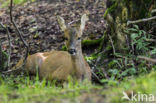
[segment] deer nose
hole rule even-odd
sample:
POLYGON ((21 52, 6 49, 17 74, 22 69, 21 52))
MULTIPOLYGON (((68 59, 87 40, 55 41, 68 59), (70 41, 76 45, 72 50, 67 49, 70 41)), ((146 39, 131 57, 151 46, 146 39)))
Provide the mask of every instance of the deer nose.
POLYGON ((68 51, 71 55, 75 55, 76 53, 76 49, 69 49, 68 51))

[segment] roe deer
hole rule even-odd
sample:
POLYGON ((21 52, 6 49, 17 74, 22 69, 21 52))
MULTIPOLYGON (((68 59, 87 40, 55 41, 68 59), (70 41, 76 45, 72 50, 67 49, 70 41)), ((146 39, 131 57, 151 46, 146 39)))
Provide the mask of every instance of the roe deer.
MULTIPOLYGON (((64 19, 61 17, 57 17, 59 25, 62 31, 64 31, 64 35, 66 39, 66 41, 65 41, 68 51, 52 51, 48 52, 38 53, 28 56, 24 69, 25 70, 30 74, 36 75, 38 69, 39 76, 40 78, 44 78, 50 80, 67 80, 68 76, 70 76, 78 80, 79 81, 86 79, 90 81, 91 79, 91 72, 90 68, 88 64, 85 60, 82 53, 81 44, 81 38, 83 31, 85 27, 85 23, 88 19, 85 13, 81 18, 81 23, 79 27, 70 27, 66 25, 64 19)), ((21 59, 13 69, 15 69, 22 65, 23 61, 23 59, 21 59)))

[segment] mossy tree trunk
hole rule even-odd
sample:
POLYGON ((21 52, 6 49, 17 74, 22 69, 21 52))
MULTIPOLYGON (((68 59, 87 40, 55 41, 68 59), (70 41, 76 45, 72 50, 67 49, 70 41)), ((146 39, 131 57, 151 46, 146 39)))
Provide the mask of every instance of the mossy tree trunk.
POLYGON ((104 16, 107 21, 109 25, 108 29, 109 29, 110 32, 109 33, 107 32, 112 38, 114 46, 116 50, 116 51, 124 53, 123 52, 125 51, 122 49, 126 47, 126 40, 129 36, 123 31, 126 30, 127 26, 127 21, 130 20, 135 20, 150 17, 151 15, 151 11, 156 7, 156 3, 155 0, 107 0, 107 8, 108 8, 104 16))

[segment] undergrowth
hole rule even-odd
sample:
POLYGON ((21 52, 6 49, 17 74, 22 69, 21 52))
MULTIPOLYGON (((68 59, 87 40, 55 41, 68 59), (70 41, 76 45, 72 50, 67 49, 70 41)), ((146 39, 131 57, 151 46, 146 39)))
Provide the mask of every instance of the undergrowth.
MULTIPOLYGON (((74 83, 69 81, 69 82, 59 86, 53 81, 54 82, 50 81, 42 80, 42 81, 37 78, 34 80, 30 80, 30 78, 28 77, 23 77, 19 76, 17 77, 11 76, 10 76, 3 78, 1 76, 0 81, 0 101, 3 101, 3 103, 26 103, 30 102, 33 103, 37 101, 39 101, 43 103, 47 102, 52 99, 54 101, 57 103, 67 98, 69 98, 69 101, 74 101, 72 100, 76 97, 80 96, 81 92, 90 93, 90 89, 93 88, 99 88, 98 86, 92 85, 88 82, 87 81, 81 84, 76 82, 74 83)), ((76 99, 74 100, 75 102, 76 100, 76 99)))
MULTIPOLYGON (((61 86, 56 85, 55 82, 43 80, 42 81, 37 78, 34 80, 30 80, 29 77, 20 77, 22 76, 15 77, 11 76, 7 77, 1 77, 0 80, 0 101, 3 103, 54 103, 62 103, 66 102, 71 103, 80 103, 83 94, 89 95, 94 94, 99 94, 95 96, 99 96, 101 95, 105 97, 100 98, 107 103, 129 103, 134 102, 136 101, 128 100, 122 100, 123 94, 123 92, 128 93, 126 94, 133 92, 137 94, 144 94, 148 95, 151 94, 155 96, 156 96, 156 86, 155 88, 156 82, 156 75, 155 68, 156 70, 155 66, 150 74, 146 75, 141 75, 137 77, 131 77, 123 78, 125 79, 121 82, 114 85, 108 85, 100 86, 89 83, 88 82, 78 83, 69 82, 61 86)), ((96 97, 90 97, 93 98, 98 98, 96 97)), ((95 102, 90 102, 93 103, 97 103, 95 102)), ((111 83, 111 81, 108 82, 111 83)))
POLYGON ((136 25, 134 25, 134 26, 125 30, 127 37, 129 37, 127 45, 123 50, 125 53, 116 52, 114 53, 110 52, 112 49, 112 47, 106 48, 106 50, 96 55, 96 54, 86 58, 86 59, 91 65, 96 66, 96 72, 95 72, 101 81, 103 83, 107 83, 111 81, 113 82, 111 83, 118 83, 126 77, 136 76, 144 74, 144 75, 150 73, 154 65, 149 63, 144 60, 141 60, 137 57, 139 56, 143 56, 147 57, 152 58, 152 56, 156 55, 156 46, 152 43, 147 40, 153 39, 153 35, 149 34, 143 30, 140 30, 138 26, 136 25), (98 64, 97 62, 98 60, 98 64), (107 50, 108 49, 110 50, 107 50), (107 53, 108 52, 110 53, 107 53), (104 62, 105 61, 107 62, 104 62))

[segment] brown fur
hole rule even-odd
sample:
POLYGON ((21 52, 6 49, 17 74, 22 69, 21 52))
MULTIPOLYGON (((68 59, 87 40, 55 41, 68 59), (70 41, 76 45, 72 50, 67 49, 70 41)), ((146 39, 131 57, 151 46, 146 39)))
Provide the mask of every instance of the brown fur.
MULTIPOLYGON (((45 78, 49 80, 67 80, 68 78, 68 76, 73 76, 79 80, 80 79, 82 75, 86 75, 89 81, 91 78, 90 68, 87 62, 83 59, 82 61, 85 61, 86 71, 83 73, 77 73, 77 70, 74 64, 73 61, 72 57, 68 52, 64 51, 52 51, 50 52, 38 53, 28 56, 26 63, 24 67, 28 72, 29 74, 36 75, 38 69, 39 71, 39 75, 41 79, 45 78)), ((15 69, 22 65, 23 61, 23 59, 21 59, 14 68, 15 69)))

